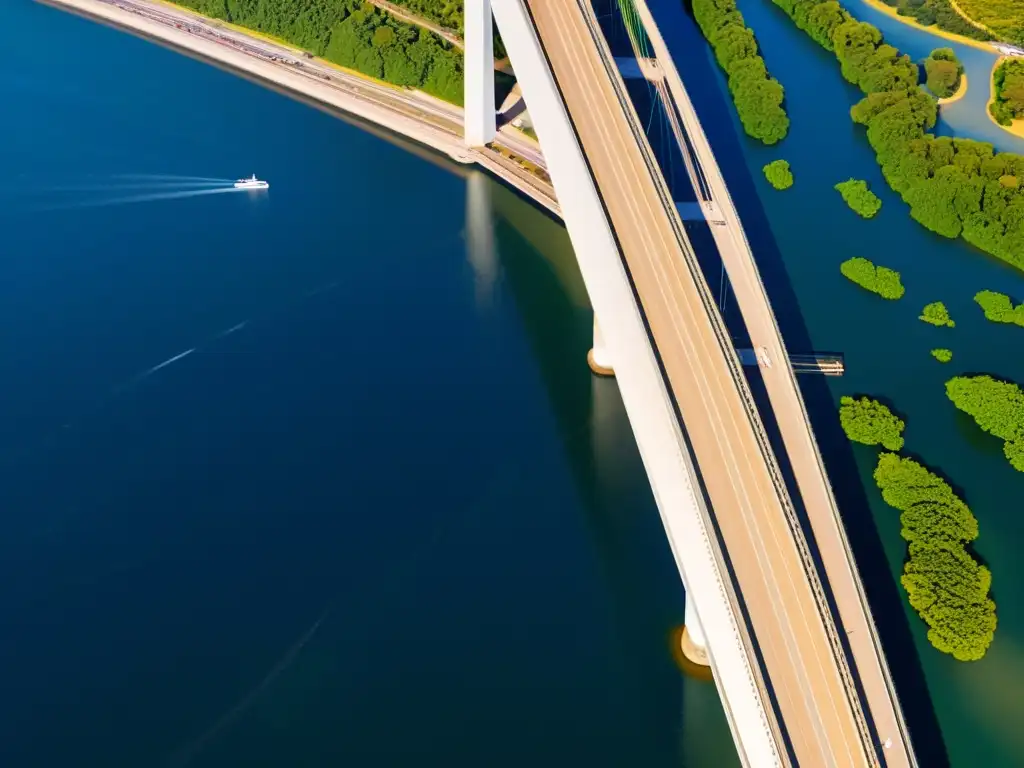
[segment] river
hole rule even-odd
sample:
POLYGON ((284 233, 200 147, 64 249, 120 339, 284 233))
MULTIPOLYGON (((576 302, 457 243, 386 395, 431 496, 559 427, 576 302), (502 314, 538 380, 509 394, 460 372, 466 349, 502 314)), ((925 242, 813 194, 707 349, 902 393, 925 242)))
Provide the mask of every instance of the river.
POLYGON ((594 380, 585 364, 592 318, 563 228, 486 178, 382 139, 325 113, 152 44, 25 0, 0 3, 0 233, 0 526, 0 678, 0 762, 6 767, 440 765, 730 766, 737 760, 714 685, 682 677, 672 660, 668 638, 684 617, 682 589, 614 382, 594 380), (254 172, 272 183, 268 193, 192 193, 225 188, 177 177, 234 178, 254 172))
MULTIPOLYGON (((847 114, 862 94, 842 79, 834 56, 816 45, 768 0, 740 0, 739 7, 756 34, 769 71, 783 83, 792 126, 788 137, 776 147, 765 147, 743 136, 722 76, 694 25, 672 0, 650 0, 669 41, 722 167, 753 245, 791 352, 805 347, 845 353, 846 375, 840 379, 802 379, 814 423, 911 724, 922 765, 1000 768, 1019 766, 1024 749, 1024 705, 1019 694, 1024 682, 1024 522, 1017 509, 1024 479, 1003 457, 1000 441, 985 435, 946 399, 942 383, 955 374, 982 371, 1024 382, 1021 329, 989 323, 972 300, 978 290, 991 288, 1024 300, 1024 275, 964 243, 934 236, 908 217, 907 207, 887 188, 861 129, 847 114), (979 519, 981 533, 975 548, 991 569, 999 623, 994 643, 982 662, 960 663, 930 647, 923 624, 907 604, 898 580, 906 550, 900 537, 898 514, 882 502, 871 478, 876 450, 847 444, 836 426, 835 409, 840 395, 861 393, 890 401, 907 421, 905 451, 946 476, 962 493, 979 519), (901 271, 907 291, 900 302, 886 302, 846 282, 837 269, 841 261, 858 254, 901 271), (866 179, 884 203, 880 214, 871 221, 860 219, 847 208, 832 185, 851 177, 866 179), (775 192, 764 179, 761 166, 778 157, 790 161, 796 184, 787 192, 775 192), (936 329, 917 320, 924 304, 944 300, 957 324, 954 329, 936 329), (954 360, 944 367, 928 355, 935 346, 953 349, 954 360)), ((992 124, 983 113, 994 56, 908 27, 856 0, 845 0, 852 13, 879 26, 888 40, 918 60, 934 48, 951 45, 963 59, 971 82, 966 98, 942 110, 938 132, 993 141, 999 149, 1024 152, 1024 143, 992 124)))

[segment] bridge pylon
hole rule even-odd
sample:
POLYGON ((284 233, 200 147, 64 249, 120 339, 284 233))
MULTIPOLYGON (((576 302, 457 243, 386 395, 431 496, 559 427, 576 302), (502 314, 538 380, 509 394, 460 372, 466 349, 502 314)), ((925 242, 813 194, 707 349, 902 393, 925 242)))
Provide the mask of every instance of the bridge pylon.
POLYGON ((464 10, 465 42, 464 65, 464 141, 470 147, 481 147, 493 142, 497 132, 495 98, 493 28, 491 0, 467 0, 464 10))
POLYGON ((600 376, 613 376, 614 372, 607 346, 605 343, 595 312, 593 324, 593 345, 587 356, 587 361, 590 368, 593 373, 600 376))

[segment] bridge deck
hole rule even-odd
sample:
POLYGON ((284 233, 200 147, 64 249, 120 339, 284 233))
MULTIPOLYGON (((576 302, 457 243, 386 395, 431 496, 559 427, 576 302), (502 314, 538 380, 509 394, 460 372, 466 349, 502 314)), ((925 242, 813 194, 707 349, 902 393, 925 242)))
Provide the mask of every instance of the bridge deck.
POLYGON ((859 702, 842 678, 830 638, 836 630, 812 585, 817 582, 792 513, 792 506, 735 355, 639 125, 589 7, 578 0, 526 0, 529 9, 615 232, 689 438, 767 677, 765 689, 770 690, 782 732, 797 763, 808 766, 858 766, 878 764, 875 746, 865 743, 859 702))

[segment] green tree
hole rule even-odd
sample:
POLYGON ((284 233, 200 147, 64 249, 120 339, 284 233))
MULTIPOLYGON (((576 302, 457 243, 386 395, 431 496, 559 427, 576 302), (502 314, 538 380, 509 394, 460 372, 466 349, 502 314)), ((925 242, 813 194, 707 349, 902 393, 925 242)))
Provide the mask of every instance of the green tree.
POLYGON ((734 0, 693 0, 694 16, 705 37, 711 45, 717 61, 728 77, 728 87, 745 133, 769 145, 775 144, 786 136, 789 126, 789 119, 783 106, 784 90, 777 80, 771 77, 760 54, 754 34, 746 25, 742 14, 737 10, 734 0))
POLYGON ((904 422, 894 415, 887 406, 875 400, 865 397, 857 399, 847 396, 841 397, 839 413, 841 425, 848 438, 852 441, 867 445, 881 445, 891 451, 898 451, 903 447, 904 441, 902 435, 904 428, 904 422))
POLYGON ((936 326, 945 327, 955 327, 955 322, 951 319, 947 309, 943 302, 934 302, 928 304, 924 307, 919 319, 925 322, 936 326))
POLYGON ((1004 440, 1004 455, 1015 469, 1024 472, 1024 393, 1016 383, 1000 381, 986 375, 969 377, 955 377, 946 382, 946 393, 955 406, 972 417, 981 429, 1004 440))
POLYGON ((902 297, 905 291, 901 281, 900 273, 886 267, 874 265, 871 261, 862 257, 852 257, 840 265, 840 271, 848 279, 864 288, 877 294, 883 298, 891 300, 897 300, 902 297))
POLYGON ((763 171, 768 182, 777 190, 784 190, 790 188, 794 182, 794 178, 788 162, 782 159, 777 159, 767 164, 763 167, 763 171))
POLYGON ((944 348, 931 349, 931 355, 938 361, 942 363, 947 363, 951 361, 953 357, 953 354, 951 350, 944 348))
POLYGON ((926 85, 931 92, 939 98, 948 98, 958 91, 960 87, 963 71, 962 65, 951 48, 940 48, 932 51, 929 57, 925 59, 924 65, 926 73, 926 85))
POLYGON ((881 200, 868 189, 867 181, 851 179, 835 185, 835 189, 839 192, 849 207, 864 218, 873 218, 881 208, 881 200))
POLYGON ((974 298, 982 309, 986 318, 993 322, 1019 325, 1024 327, 1024 304, 1014 306, 1010 297, 1004 294, 986 290, 977 293, 974 298))

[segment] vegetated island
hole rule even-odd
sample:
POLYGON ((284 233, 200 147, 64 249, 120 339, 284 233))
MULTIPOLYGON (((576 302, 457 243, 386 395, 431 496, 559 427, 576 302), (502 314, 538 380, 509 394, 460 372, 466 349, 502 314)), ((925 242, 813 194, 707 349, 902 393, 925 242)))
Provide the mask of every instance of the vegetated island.
POLYGON ((981 42, 991 39, 992 35, 959 14, 953 7, 949 0, 881 0, 884 4, 894 8, 899 16, 912 19, 924 27, 934 27, 957 36, 981 42))
POLYGON ((944 348, 931 349, 931 356, 941 363, 947 363, 951 361, 953 357, 953 354, 951 350, 944 348))
POLYGON ((1024 472, 1024 393, 1016 383, 997 380, 990 376, 982 375, 970 377, 955 377, 946 382, 946 394, 958 409, 972 416, 981 429, 1004 440, 1004 454, 1012 466, 1019 471, 1024 472))
MULTIPOLYGON (((297 46, 330 62, 396 85, 415 88, 454 104, 463 104, 463 53, 436 35, 412 24, 406 23, 362 0, 305 0, 301 3, 257 0, 175 0, 174 3, 202 14, 266 34, 297 46)), ((441 7, 448 4, 426 0, 406 0, 396 5, 415 5, 420 10, 436 9, 438 16, 445 17, 441 7)))
MULTIPOLYGON (((990 599, 991 573, 978 563, 965 546, 979 535, 977 520, 966 505, 943 480, 915 461, 892 452, 881 452, 873 476, 885 502, 901 512, 901 535, 909 544, 909 556, 904 565, 901 581, 910 603, 929 627, 928 638, 933 646, 961 661, 982 659, 991 643, 997 624, 994 602, 990 599)), ((871 445, 890 443, 902 447, 904 423, 883 404, 865 397, 858 400, 844 396, 840 406, 840 421, 849 439, 871 445)))
POLYGON ((1024 203, 1024 192, 1015 181, 1024 175, 1024 156, 1007 153, 996 154, 991 143, 935 136, 927 132, 936 125, 937 101, 919 86, 919 67, 893 47, 885 44, 878 29, 857 20, 833 0, 773 0, 814 40, 837 55, 844 78, 858 86, 867 96, 850 110, 853 120, 867 127, 867 135, 888 184, 910 205, 911 216, 932 231, 949 238, 959 237, 1017 267, 1024 270, 1024 224, 1017 212, 1024 203))
POLYGON ((778 159, 766 164, 763 168, 764 174, 769 183, 777 190, 784 190, 790 188, 794 182, 794 178, 788 161, 782 159, 778 159))
POLYGON ((924 64, 926 75, 926 84, 929 90, 941 101, 950 99, 955 94, 962 96, 959 92, 964 81, 964 68, 952 48, 937 48, 925 59, 924 64))
POLYGON ((974 300, 982 309, 986 318, 993 322, 1019 325, 1024 327, 1024 303, 1014 306, 1010 297, 1004 294, 986 290, 982 290, 975 295, 974 300))
POLYGON ((865 397, 855 399, 849 396, 841 396, 839 414, 842 428, 850 440, 869 446, 880 445, 891 451, 899 451, 904 445, 902 434, 906 424, 892 413, 888 407, 878 401, 865 397))
POLYGON ((955 327, 955 323, 951 318, 947 309, 942 301, 929 303, 924 307, 919 319, 930 324, 941 327, 955 327))
POLYGON ((1024 46, 1024 5, 1018 0, 956 0, 960 11, 977 24, 993 33, 992 37, 1020 46, 1024 46))
POLYGON ((728 86, 740 119, 746 133, 768 145, 774 144, 786 137, 790 122, 783 106, 784 90, 781 84, 769 74, 752 31, 745 23, 733 0, 693 0, 693 14, 702 32, 714 50, 716 59, 728 77, 728 86))
POLYGON ((994 121, 1014 134, 1024 136, 1024 129, 1018 121, 1024 119, 1024 59, 1008 57, 1003 59, 993 68, 992 81, 992 97, 988 105, 990 115, 994 121))
POLYGON ((882 204, 880 199, 868 189, 867 181, 850 179, 835 185, 835 189, 839 192, 849 207, 864 218, 872 218, 878 213, 882 204))
POLYGON ((886 299, 897 300, 902 297, 905 291, 901 281, 900 273, 887 267, 874 265, 870 260, 862 257, 852 257, 840 265, 840 271, 846 278, 860 286, 886 299))

